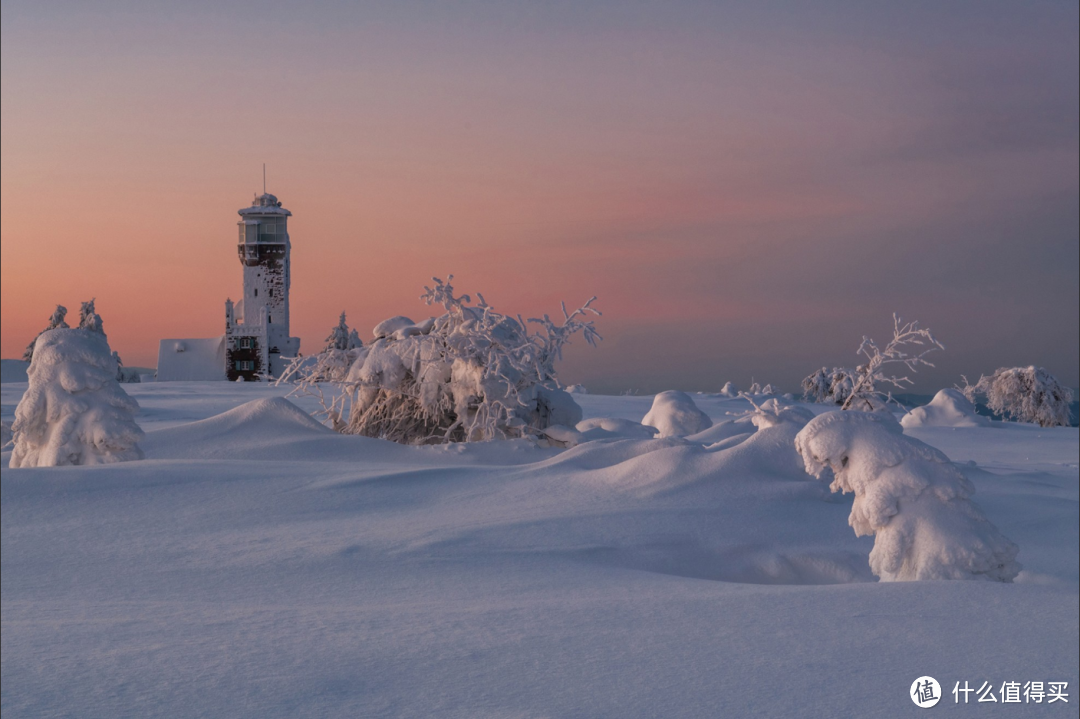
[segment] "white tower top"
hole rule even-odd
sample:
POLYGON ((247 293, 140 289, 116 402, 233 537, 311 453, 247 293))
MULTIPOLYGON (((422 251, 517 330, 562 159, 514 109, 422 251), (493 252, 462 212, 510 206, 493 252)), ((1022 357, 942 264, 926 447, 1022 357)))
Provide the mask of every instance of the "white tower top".
POLYGON ((242 375, 246 380, 266 375, 279 376, 284 367, 284 359, 298 356, 299 339, 290 336, 291 244, 288 229, 288 218, 292 215, 274 195, 265 192, 253 199, 251 206, 237 210, 240 217, 237 250, 243 273, 243 292, 241 301, 234 306, 227 306, 227 332, 230 344, 227 364, 230 380, 242 375))
POLYGON ((267 214, 291 216, 292 212, 282 207, 282 204, 275 195, 267 193, 255 197, 250 207, 240 209, 238 212, 241 216, 267 214))

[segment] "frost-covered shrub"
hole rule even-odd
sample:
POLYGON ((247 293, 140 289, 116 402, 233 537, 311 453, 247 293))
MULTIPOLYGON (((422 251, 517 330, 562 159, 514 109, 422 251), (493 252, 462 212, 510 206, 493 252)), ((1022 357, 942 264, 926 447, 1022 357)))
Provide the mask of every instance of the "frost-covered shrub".
POLYGON ((995 414, 1012 418, 1018 421, 1035 423, 1043 427, 1070 426, 1070 404, 1073 398, 1072 389, 1062 386, 1058 380, 1042 367, 1031 366, 1024 368, 1000 368, 990 376, 982 376, 975 385, 968 384, 966 379, 962 394, 973 403, 978 395, 985 395, 988 406, 995 414))
MULTIPOLYGON (((108 463, 142 458, 138 443, 143 434, 133 419, 139 405, 120 388, 116 379, 117 367, 104 333, 88 329, 54 329, 40 335, 36 341, 31 364, 28 371, 29 386, 17 407, 12 428, 15 442, 10 462, 10 467, 35 467, 108 463)), ((100 317, 95 321, 91 318, 86 325, 101 328, 100 317)))
MULTIPOLYGON (((524 320, 497 313, 480 295, 476 306, 468 295, 455 296, 450 282, 437 279, 421 298, 429 304, 442 304, 446 314, 418 323, 400 316, 382 322, 374 329, 375 342, 354 351, 345 377, 330 376, 338 391, 332 400, 323 402, 324 412, 338 431, 388 439, 409 444, 484 440, 538 435, 550 425, 575 426, 583 416, 572 397, 558 386, 554 365, 571 336, 580 331, 591 345, 600 339, 591 322, 579 319, 587 313, 601 314, 589 306, 595 297, 571 314, 564 309, 561 324, 547 317, 524 320), (526 324, 537 324, 541 331, 530 334, 526 324)), ((322 394, 316 383, 326 374, 317 365, 306 367, 295 365, 285 377, 299 381, 299 392, 322 394)))
POLYGON ((366 354, 366 350, 355 329, 350 329, 346 322, 346 315, 344 311, 340 314, 338 325, 333 328, 325 341, 323 350, 314 356, 295 358, 280 376, 278 382, 289 383, 300 381, 307 383, 307 392, 324 397, 316 383, 323 382, 342 382, 346 377, 351 367, 358 359, 366 354))
POLYGON ((866 361, 855 369, 850 390, 840 409, 871 411, 879 409, 892 400, 891 394, 876 389, 880 384, 888 384, 898 388, 905 388, 915 383, 908 377, 886 374, 883 368, 889 365, 901 364, 914 373, 919 365, 934 367, 932 363, 924 359, 925 355, 945 347, 932 334, 929 329, 920 328, 917 321, 904 323, 900 317, 894 314, 894 336, 884 349, 879 348, 873 339, 864 336, 857 353, 865 357, 866 361), (908 354, 911 346, 926 348, 914 354, 908 354))
POLYGON ((665 391, 656 395, 649 411, 642 420, 642 424, 657 428, 660 437, 685 436, 696 434, 711 427, 713 422, 710 417, 699 409, 689 395, 680 391, 665 391))
POLYGON ((27 347, 22 357, 22 361, 31 362, 33 357, 34 344, 40 335, 52 329, 65 328, 69 327, 65 320, 67 309, 61 305, 57 305, 49 320, 46 328, 40 332, 27 347))
POLYGON ((736 397, 740 394, 736 387, 732 382, 728 381, 723 386, 719 394, 725 397, 736 397))
POLYGON ((803 400, 826 404, 843 405, 851 393, 854 382, 855 371, 848 368, 834 367, 831 371, 823 367, 804 379, 801 384, 803 391, 803 400))
POLYGON ((947 388, 939 391, 928 405, 915 408, 903 416, 900 421, 904 429, 927 426, 970 427, 989 426, 989 419, 976 413, 974 405, 959 390, 947 388))
POLYGON ((875 545, 870 554, 870 569, 884 581, 944 579, 988 579, 1009 582, 1021 571, 1015 560, 1018 549, 993 526, 970 500, 975 488, 941 451, 904 434, 900 425, 887 413, 845 412, 837 411, 824 413, 810 421, 795 438, 795 447, 802 457, 807 472, 819 478, 832 474, 831 491, 856 494, 848 522, 858 536, 875 535, 875 545))

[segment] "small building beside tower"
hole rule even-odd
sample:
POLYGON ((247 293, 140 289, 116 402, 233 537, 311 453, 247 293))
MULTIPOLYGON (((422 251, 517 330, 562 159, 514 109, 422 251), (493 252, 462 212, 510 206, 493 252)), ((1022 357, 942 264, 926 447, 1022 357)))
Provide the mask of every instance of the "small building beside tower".
POLYGON ((280 376, 289 360, 298 355, 301 339, 290 336, 291 246, 287 219, 292 215, 273 194, 265 193, 255 198, 251 206, 239 210, 237 251, 243 273, 243 294, 235 304, 230 298, 225 301, 225 331, 221 337, 160 340, 157 381, 184 380, 238 380, 253 381, 280 376))

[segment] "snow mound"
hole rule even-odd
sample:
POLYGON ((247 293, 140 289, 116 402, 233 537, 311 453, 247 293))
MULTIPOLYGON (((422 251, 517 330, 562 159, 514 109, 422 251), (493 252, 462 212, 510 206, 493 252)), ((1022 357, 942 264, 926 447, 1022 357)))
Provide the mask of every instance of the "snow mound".
POLYGON ((689 395, 680 391, 665 391, 656 395, 650 410, 642 420, 642 424, 658 428, 660 437, 695 435, 713 426, 711 418, 699 409, 689 395))
POLYGON ((958 390, 949 388, 940 390, 929 404, 912 410, 901 418, 900 423, 904 428, 931 426, 954 427, 981 427, 990 425, 989 419, 976 413, 974 405, 958 390))
POLYGON ((675 438, 584 443, 560 453, 557 457, 519 471, 515 479, 533 474, 547 478, 543 486, 560 516, 555 522, 528 516, 468 535, 471 543, 483 535, 499 535, 492 545, 534 537, 535 543, 580 560, 662 574, 720 581, 771 585, 836 584, 874 581, 863 552, 852 551, 841 518, 847 515, 847 504, 836 500, 821 483, 812 481, 794 447, 794 439, 805 422, 805 414, 785 413, 761 424, 755 433, 736 446, 717 449, 675 438), (650 511, 635 511, 631 523, 620 515, 581 510, 595 500, 606 503, 627 501, 650 511), (579 487, 579 493, 567 495, 566 485, 579 487), (695 520, 687 512, 701 513, 695 520))
POLYGON ((875 543, 870 555, 871 571, 885 581, 948 579, 987 579, 1008 582, 1017 576, 1021 566, 1014 561, 1019 549, 996 529, 970 500, 975 488, 941 451, 903 434, 903 428, 889 414, 852 411, 836 411, 823 414, 810 421, 794 439, 808 472, 818 477, 832 474, 831 491, 856 494, 848 522, 858 536, 875 535, 875 543))
POLYGON ((775 403, 766 403, 758 410, 745 416, 733 424, 747 427, 747 431, 752 433, 744 436, 734 435, 727 441, 717 443, 707 448, 712 455, 718 458, 718 465, 713 472, 715 476, 768 477, 802 481, 809 479, 794 445, 795 437, 811 418, 812 414, 801 408, 782 407, 775 403))
POLYGON ((549 425, 540 431, 557 446, 566 447, 574 447, 583 443, 597 440, 652 439, 656 437, 659 431, 655 427, 643 425, 635 421, 619 418, 592 418, 578 422, 573 429, 561 423, 549 425))
POLYGON ((363 442, 352 442, 322 425, 286 398, 275 397, 251 401, 212 417, 194 422, 149 433, 144 443, 147 456, 152 459, 269 459, 290 457, 297 459, 317 459, 328 447, 310 446, 306 451, 302 446, 314 440, 342 440, 355 449, 363 442))
MULTIPOLYGON (((395 316, 379 323, 373 330, 373 335, 375 339, 389 337, 399 330, 409 327, 416 326, 413 320, 404 316, 395 316)), ((418 330, 415 334, 421 334, 418 330)))
POLYGON ((537 413, 541 426, 546 425, 559 424, 567 426, 574 426, 582 420, 583 412, 581 408, 569 393, 564 390, 554 387, 548 387, 540 385, 535 388, 537 413))
POLYGON ((29 367, 29 363, 22 360, 14 359, 4 359, 0 361, 0 383, 9 383, 28 382, 28 377, 27 372, 29 367))
POLYGON ((720 421, 703 431, 687 436, 688 441, 709 445, 726 441, 734 437, 745 437, 755 432, 756 428, 753 423, 750 416, 746 415, 720 421))
POLYGON ((43 467, 110 463, 143 458, 137 443, 144 434, 133 419, 140 407, 117 383, 117 363, 103 333, 93 330, 64 328, 45 331, 35 339, 32 362, 28 371, 29 386, 17 406, 12 427, 15 443, 10 461, 10 467, 43 467))
POLYGON ((614 437, 634 439, 653 439, 660 431, 654 427, 645 425, 628 419, 604 417, 593 417, 577 423, 576 429, 588 437, 614 437))

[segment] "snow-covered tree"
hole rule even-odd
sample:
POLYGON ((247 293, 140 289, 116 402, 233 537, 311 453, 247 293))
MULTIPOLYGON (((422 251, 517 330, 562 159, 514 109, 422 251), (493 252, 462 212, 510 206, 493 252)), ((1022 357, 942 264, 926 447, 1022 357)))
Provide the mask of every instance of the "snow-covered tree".
POLYGON ((40 335, 35 344, 33 361, 28 371, 28 388, 17 406, 13 425, 14 443, 10 467, 35 467, 108 463, 142 458, 138 443, 143 433, 133 419, 139 405, 123 391, 116 378, 117 366, 104 334, 94 329, 52 329, 40 335))
POLYGON ((338 323, 331 331, 324 343, 324 350, 313 356, 295 358, 278 380, 282 382, 304 384, 302 392, 326 399, 317 383, 324 382, 340 382, 344 380, 350 368, 357 358, 366 354, 366 350, 356 330, 348 327, 346 320, 346 313, 342 310, 338 323))
POLYGON ((91 299, 90 301, 81 303, 80 311, 79 328, 88 330, 104 334, 103 325, 101 318, 96 312, 95 307, 95 299, 91 299))
POLYGON ((855 371, 850 369, 841 367, 834 367, 831 371, 823 367, 802 380, 803 401, 812 401, 817 403, 843 405, 851 393, 854 381, 855 371))
POLYGON ((929 329, 920 328, 917 321, 904 323, 900 317, 894 314, 894 337, 883 350, 870 338, 864 336, 857 353, 865 356, 866 362, 855 369, 850 392, 842 404, 841 409, 874 410, 891 400, 891 394, 879 391, 877 387, 882 384, 889 384, 898 388, 906 388, 914 383, 909 377, 886 374, 884 367, 899 364, 913 372, 921 365, 933 367, 932 363, 925 359, 926 355, 936 350, 944 350, 944 345, 935 339, 929 329), (926 348, 914 354, 908 354, 912 346, 926 348))
POLYGON ((338 390, 328 402, 318 383, 326 369, 296 362, 282 379, 298 382, 297 392, 320 395, 326 416, 338 431, 388 439, 409 444, 484 440, 535 435, 554 423, 572 428, 582 417, 580 408, 558 384, 554 366, 571 337, 579 331, 590 345, 601 339, 592 322, 582 319, 588 313, 601 314, 590 307, 595 298, 570 314, 564 307, 561 323, 547 316, 525 320, 497 313, 479 294, 476 306, 468 295, 455 296, 450 277, 445 282, 437 277, 421 297, 428 305, 441 304, 446 314, 417 324, 407 317, 393 317, 374 328, 375 342, 354 352, 346 377, 332 380, 338 390), (539 325, 539 331, 529 334, 528 324, 539 325))
POLYGON ((989 376, 981 376, 976 384, 971 386, 964 377, 965 386, 960 389, 969 401, 974 402, 979 395, 985 396, 988 407, 997 415, 1009 417, 1018 421, 1035 423, 1043 427, 1070 426, 1070 404, 1073 399, 1072 390, 1064 386, 1043 367, 1030 366, 1025 368, 1001 368, 989 376))
POLYGON ((125 368, 118 352, 114 350, 112 354, 117 366, 117 372, 116 377, 118 382, 123 383, 140 383, 140 377, 136 368, 125 368))
POLYGON ((50 330, 60 328, 69 328, 65 320, 67 311, 66 307, 58 304, 49 320, 46 328, 40 332, 27 347, 22 358, 25 362, 31 362, 33 358, 33 351, 35 342, 40 335, 50 330))
POLYGON ((807 472, 819 478, 832 475, 831 491, 856 494, 848 522, 858 536, 875 535, 875 543, 870 555, 870 569, 884 581, 947 579, 987 579, 1009 582, 1018 574, 1021 566, 1014 561, 1019 549, 993 526, 970 499, 975 488, 941 451, 904 434, 901 425, 888 413, 832 411, 815 417, 795 436, 795 447, 802 457, 807 472))
POLYGON ((362 343, 357 332, 349 328, 346 322, 346 314, 343 310, 340 315, 338 325, 333 328, 325 341, 324 351, 331 350, 350 350, 362 346, 362 343))

